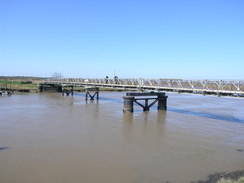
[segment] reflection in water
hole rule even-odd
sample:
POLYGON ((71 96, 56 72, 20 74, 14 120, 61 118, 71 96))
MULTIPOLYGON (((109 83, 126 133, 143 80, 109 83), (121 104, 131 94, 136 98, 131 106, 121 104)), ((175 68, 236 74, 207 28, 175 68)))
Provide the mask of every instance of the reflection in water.
MULTIPOLYGON (((122 99, 118 98, 113 98, 109 97, 99 96, 99 100, 104 101, 113 102, 117 103, 121 103, 124 101, 122 99)), ((75 96, 80 96, 85 97, 85 94, 83 93, 74 93, 75 96)), ((88 100, 90 100, 89 98, 88 100)))
POLYGON ((128 112, 124 112, 126 113, 123 113, 123 117, 124 123, 132 123, 133 121, 133 113, 128 112))
POLYGON ((187 183, 206 178, 208 174, 216 172, 226 172, 242 168, 244 163, 243 151, 244 147, 244 126, 242 122, 244 107, 244 100, 221 98, 200 97, 184 95, 169 94, 168 111, 159 111, 154 107, 144 113, 141 108, 135 108, 135 113, 123 113, 123 103, 122 98, 126 93, 100 92, 101 100, 85 101, 85 95, 76 93, 73 97, 63 96, 59 93, 52 93, 12 95, 11 97, 0 97, 0 155, 0 182, 41 183, 64 183, 68 182, 77 183, 83 182, 90 183, 106 183, 110 182, 123 183, 160 183, 168 181, 172 183, 187 183), (235 116, 229 120, 222 117, 235 116), (7 150, 9 146, 12 150, 7 150))
POLYGON ((166 119, 166 117, 167 111, 161 110, 160 109, 157 113, 157 122, 163 124, 165 123, 166 119))
MULTIPOLYGON (((161 124, 165 123, 167 111, 162 110, 158 110, 157 112, 156 121, 160 124, 161 122, 161 124)), ((123 113, 123 119, 124 123, 133 123, 133 117, 135 114, 135 118, 138 114, 128 112, 124 112, 126 113, 123 113)), ((144 117, 143 122, 144 120, 144 124, 146 124, 152 120, 147 118, 150 118, 150 111, 144 111, 139 115, 142 115, 144 117)))

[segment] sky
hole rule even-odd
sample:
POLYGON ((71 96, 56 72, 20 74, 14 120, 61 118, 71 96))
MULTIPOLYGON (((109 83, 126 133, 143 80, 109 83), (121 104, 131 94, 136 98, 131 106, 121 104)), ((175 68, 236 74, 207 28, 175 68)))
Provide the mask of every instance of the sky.
POLYGON ((116 75, 120 78, 152 78, 157 79, 161 78, 196 79, 244 79, 244 0, 239 0, 0 0, 0 76, 30 76, 51 77, 56 71, 66 78, 103 78, 108 75, 111 79, 116 75))

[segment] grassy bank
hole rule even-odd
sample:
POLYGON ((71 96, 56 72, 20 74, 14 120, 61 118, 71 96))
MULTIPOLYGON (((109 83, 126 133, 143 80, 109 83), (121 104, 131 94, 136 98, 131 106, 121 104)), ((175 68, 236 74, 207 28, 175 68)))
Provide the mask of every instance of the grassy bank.
POLYGON ((244 183, 244 177, 243 177, 239 178, 239 179, 235 181, 235 180, 226 179, 222 179, 217 182, 218 183, 244 183))
POLYGON ((1 78, 0 83, 0 89, 3 90, 11 90, 15 91, 30 90, 37 90, 38 86, 38 83, 34 83, 31 81, 23 81, 7 80, 2 80, 1 78))

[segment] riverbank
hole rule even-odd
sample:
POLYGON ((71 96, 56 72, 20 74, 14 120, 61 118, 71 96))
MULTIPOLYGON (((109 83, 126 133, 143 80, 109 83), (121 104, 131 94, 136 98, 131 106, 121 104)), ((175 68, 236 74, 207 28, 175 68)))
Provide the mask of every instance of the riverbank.
POLYGON ((208 176, 208 180, 205 181, 201 180, 200 180, 196 182, 190 182, 193 183, 244 183, 243 181, 244 177, 244 170, 237 170, 237 171, 221 173, 218 173, 212 174, 208 176), (241 178, 241 182, 240 180, 241 178))
POLYGON ((0 90, 4 91, 19 92, 37 92, 38 90, 38 84, 44 81, 46 79, 44 78, 38 77, 34 77, 16 76, 0 76, 0 90))
POLYGON ((0 80, 0 90, 4 91, 19 92, 37 92, 38 90, 38 83, 34 83, 31 81, 24 81, 8 80, 0 80))

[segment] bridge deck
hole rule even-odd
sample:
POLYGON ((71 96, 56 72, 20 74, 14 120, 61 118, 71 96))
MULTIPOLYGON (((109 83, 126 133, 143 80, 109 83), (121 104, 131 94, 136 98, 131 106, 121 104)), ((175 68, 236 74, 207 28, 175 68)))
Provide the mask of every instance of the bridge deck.
POLYGON ((115 79, 117 80, 111 79, 93 79, 71 78, 67 78, 63 79, 50 79, 41 84, 52 85, 62 85, 63 87, 68 86, 89 86, 98 87, 111 88, 126 89, 130 89, 145 90, 143 89, 166 91, 194 93, 199 94, 219 94, 237 96, 244 96, 244 80, 203 80, 192 80, 170 79, 115 79))

